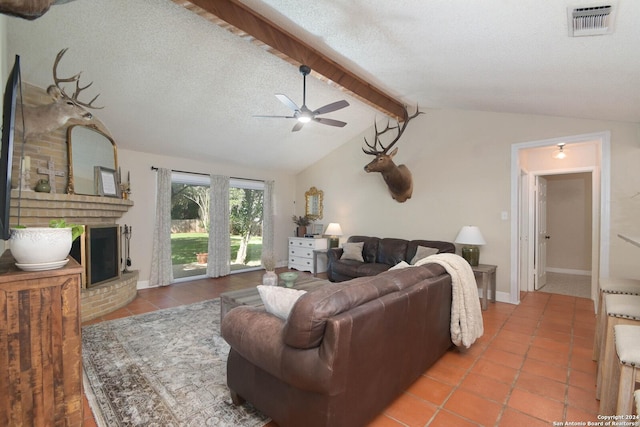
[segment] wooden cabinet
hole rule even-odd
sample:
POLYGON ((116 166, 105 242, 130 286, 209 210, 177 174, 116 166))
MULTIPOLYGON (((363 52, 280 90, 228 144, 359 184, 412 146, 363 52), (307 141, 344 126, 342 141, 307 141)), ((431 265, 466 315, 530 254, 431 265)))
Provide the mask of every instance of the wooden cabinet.
POLYGON ((18 270, 8 250, 0 260, 0 426, 81 426, 83 421, 80 302, 81 268, 72 258, 63 269, 29 272, 18 270))
POLYGON ((288 268, 301 271, 318 272, 325 272, 327 267, 323 257, 318 261, 318 265, 314 267, 314 250, 327 249, 327 239, 321 238, 307 238, 289 237, 288 260, 288 268))

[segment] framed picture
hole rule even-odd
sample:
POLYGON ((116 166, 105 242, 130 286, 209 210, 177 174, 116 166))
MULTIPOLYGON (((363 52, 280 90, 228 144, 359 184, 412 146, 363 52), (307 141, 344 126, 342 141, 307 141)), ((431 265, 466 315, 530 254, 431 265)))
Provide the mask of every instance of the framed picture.
POLYGON ((324 228, 323 224, 313 224, 312 227, 312 233, 310 234, 317 235, 321 235, 323 232, 324 228))
POLYGON ((96 193, 101 196, 114 197, 120 197, 120 192, 118 182, 117 173, 115 170, 99 166, 94 166, 95 177, 96 193))

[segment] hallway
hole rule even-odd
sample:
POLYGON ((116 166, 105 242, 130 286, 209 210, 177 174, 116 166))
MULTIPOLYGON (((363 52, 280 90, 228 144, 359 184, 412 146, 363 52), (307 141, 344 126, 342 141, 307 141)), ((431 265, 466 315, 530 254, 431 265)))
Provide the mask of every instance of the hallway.
POLYGON ((591 276, 583 275, 578 275, 559 273, 547 272, 547 283, 537 292, 543 292, 591 299, 591 276))

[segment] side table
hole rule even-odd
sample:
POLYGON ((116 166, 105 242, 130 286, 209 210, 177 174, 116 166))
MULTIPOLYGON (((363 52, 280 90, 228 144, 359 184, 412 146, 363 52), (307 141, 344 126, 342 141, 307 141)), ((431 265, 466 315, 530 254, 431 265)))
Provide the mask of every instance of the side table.
POLYGON ((318 256, 319 254, 325 256, 326 260, 326 263, 328 263, 328 254, 327 256, 328 249, 317 249, 313 250, 313 276, 316 277, 318 272, 318 256))
POLYGON ((481 286, 483 291, 482 304, 482 310, 487 310, 488 306, 488 301, 489 287, 491 287, 491 300, 494 304, 496 301, 496 275, 497 265, 492 265, 480 264, 477 266, 471 266, 471 268, 474 273, 478 286, 481 286))

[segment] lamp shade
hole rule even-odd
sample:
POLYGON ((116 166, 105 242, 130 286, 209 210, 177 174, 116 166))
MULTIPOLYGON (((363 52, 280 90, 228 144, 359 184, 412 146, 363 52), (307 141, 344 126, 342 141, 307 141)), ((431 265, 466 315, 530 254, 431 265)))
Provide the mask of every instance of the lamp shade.
POLYGON ((463 226, 455 239, 455 243, 469 245, 485 245, 486 242, 477 226, 463 226))
POLYGON ((325 235, 334 236, 342 236, 343 234, 341 227, 339 223, 330 223, 327 227, 326 232, 325 230, 325 235))

